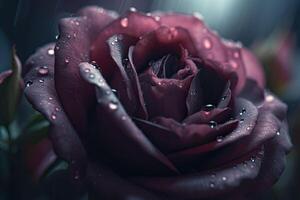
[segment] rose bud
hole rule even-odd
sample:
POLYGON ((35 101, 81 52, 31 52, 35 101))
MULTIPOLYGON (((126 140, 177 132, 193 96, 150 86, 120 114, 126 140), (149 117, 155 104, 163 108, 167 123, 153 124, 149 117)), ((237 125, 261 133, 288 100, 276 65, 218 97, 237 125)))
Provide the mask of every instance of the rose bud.
POLYGON ((67 161, 74 183, 83 184, 100 199, 173 199, 231 199, 238 198, 267 189, 275 183, 284 169, 285 156, 291 147, 286 120, 286 105, 265 89, 265 80, 262 67, 250 51, 233 42, 223 40, 206 26, 203 21, 196 16, 174 13, 152 13, 144 14, 132 9, 120 18, 115 12, 92 6, 80 10, 77 17, 65 18, 60 21, 59 28, 60 35, 56 43, 44 46, 29 58, 25 67, 27 85, 25 93, 30 103, 48 119, 51 123, 49 132, 53 147, 58 157, 67 161))

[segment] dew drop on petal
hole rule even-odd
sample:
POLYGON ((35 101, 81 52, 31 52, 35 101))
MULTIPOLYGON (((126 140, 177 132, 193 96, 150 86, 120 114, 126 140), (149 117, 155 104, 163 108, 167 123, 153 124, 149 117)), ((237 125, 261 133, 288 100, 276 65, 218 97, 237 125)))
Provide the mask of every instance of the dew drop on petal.
POLYGON ((208 112, 209 111, 213 110, 215 107, 215 106, 211 104, 208 104, 204 106, 203 109, 203 110, 208 112))
POLYGON ((111 110, 116 110, 118 107, 117 103, 113 102, 110 102, 108 105, 111 110))
POLYGON ((217 122, 213 121, 209 121, 208 124, 210 127, 211 128, 215 128, 217 126, 217 122))
POLYGON ((235 51, 233 54, 233 55, 235 58, 239 58, 239 52, 235 51))
POLYGON ((216 142, 220 142, 219 143, 223 141, 223 136, 218 136, 216 140, 218 141, 216 142))
POLYGON ((40 79, 39 82, 42 83, 45 81, 42 79, 40 79))
POLYGON ((128 18, 123 18, 123 20, 122 18, 120 22, 121 26, 125 28, 126 27, 128 27, 128 18))
POLYGON ((33 83, 33 82, 29 80, 29 81, 26 82, 26 87, 28 87, 32 85, 33 83))
POLYGON ((54 120, 57 118, 55 114, 51 114, 51 119, 54 120))
POLYGON ((48 52, 47 50, 48 55, 52 56, 53 54, 54 56, 54 49, 48 49, 48 52))
POLYGON ((91 73, 90 73, 88 77, 91 79, 94 79, 95 78, 95 74, 91 73))
POLYGON ((126 116, 122 116, 121 118, 124 122, 127 118, 126 116))
POLYGON ((267 102, 270 102, 274 100, 274 97, 271 95, 267 95, 265 99, 266 99, 267 102))
POLYGON ((67 65, 69 62, 69 61, 66 57, 65 62, 67 65))
POLYGON ((279 130, 278 132, 277 130, 276 135, 279 136, 280 134, 279 130))
POLYGON ((136 12, 138 10, 134 7, 130 7, 129 11, 130 10, 132 12, 136 12))
POLYGON ((212 188, 216 187, 215 186, 215 184, 214 183, 210 183, 209 187, 210 186, 212 188))
POLYGON ((158 16, 156 16, 154 17, 155 21, 160 21, 160 17, 158 16))
POLYGON ((234 69, 238 68, 238 65, 236 61, 232 60, 229 61, 229 62, 233 69, 234 67, 234 69))
POLYGON ((38 68, 38 73, 41 75, 46 75, 50 72, 49 71, 47 66, 43 66, 38 68))
POLYGON ((227 177, 223 176, 222 179, 224 181, 228 180, 227 179, 227 177))
POLYGON ((211 40, 207 37, 205 37, 202 42, 203 47, 206 49, 211 49, 212 48, 212 44, 211 40))
POLYGON ((195 17, 198 19, 203 20, 203 16, 198 12, 194 12, 193 15, 195 17))

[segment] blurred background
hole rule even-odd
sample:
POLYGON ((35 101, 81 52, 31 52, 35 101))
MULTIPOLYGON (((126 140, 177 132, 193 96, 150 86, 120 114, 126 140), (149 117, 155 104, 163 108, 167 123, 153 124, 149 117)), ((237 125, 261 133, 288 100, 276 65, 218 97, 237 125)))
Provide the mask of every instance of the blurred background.
MULTIPOLYGON (((266 191, 260 199, 300 200, 300 194, 300 89, 300 0, 213 0, 99 0, 0 0, 0 72, 10 67, 11 47, 15 44, 18 55, 23 63, 39 46, 49 42, 55 41, 55 37, 58 33, 57 26, 58 21, 61 17, 70 16, 84 5, 97 5, 123 13, 132 6, 141 11, 148 12, 156 10, 173 11, 188 13, 199 13, 203 16, 205 21, 210 27, 218 32, 220 36, 241 42, 245 46, 253 50, 260 59, 264 66, 267 78, 268 88, 286 102, 289 106, 289 113, 290 133, 294 144, 294 148, 288 157, 287 167, 280 180, 271 191, 266 191)), ((0 199, 6 199, 7 191, 4 186, 6 176, 3 161, 0 153, 0 199)), ((30 191, 29 185, 26 192, 22 197, 34 192, 30 191)), ((37 199, 48 199, 37 194, 37 199)))

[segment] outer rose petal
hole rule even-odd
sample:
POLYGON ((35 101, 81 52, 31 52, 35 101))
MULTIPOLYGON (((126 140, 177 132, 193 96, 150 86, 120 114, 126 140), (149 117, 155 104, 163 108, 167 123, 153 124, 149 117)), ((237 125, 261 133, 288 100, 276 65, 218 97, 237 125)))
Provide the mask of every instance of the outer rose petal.
POLYGON ((183 14, 175 13, 162 13, 158 12, 153 14, 154 18, 156 18, 159 23, 164 26, 173 27, 177 26, 185 29, 189 32, 198 52, 199 57, 203 59, 211 59, 218 62, 223 63, 228 63, 227 68, 228 71, 234 70, 238 74, 237 93, 242 89, 245 82, 245 72, 242 60, 240 54, 240 47, 234 43, 230 42, 222 42, 220 38, 217 34, 213 32, 205 25, 203 21, 196 16, 187 15, 183 14))
POLYGON ((60 35, 55 48, 55 86, 61 102, 72 124, 80 135, 83 136, 85 130, 87 125, 87 112, 90 108, 92 103, 94 103, 94 89, 84 81, 82 79, 79 73, 78 63, 85 61, 89 61, 90 48, 95 38, 104 27, 116 18, 116 14, 109 11, 104 11, 103 9, 95 7, 87 7, 80 12, 86 16, 74 18, 65 18, 61 20, 59 25, 60 35))
POLYGON ((110 88, 105 81, 101 73, 90 64, 88 63, 81 63, 80 66, 81 70, 81 74, 86 81, 96 86, 97 98, 98 105, 97 106, 97 114, 99 126, 101 129, 96 130, 96 140, 98 140, 97 145, 101 147, 99 148, 104 154, 104 155, 109 157, 109 162, 112 163, 112 167, 116 168, 127 175, 140 173, 145 174, 155 174, 159 173, 166 174, 177 174, 178 172, 171 162, 160 152, 136 126, 127 114, 125 110, 113 93, 112 93, 110 88), (140 158, 137 161, 136 158, 140 158))
POLYGON ((164 198, 156 196, 155 194, 146 190, 142 187, 133 184, 125 179, 120 177, 112 171, 106 167, 98 164, 91 163, 88 167, 87 174, 87 178, 91 187, 97 195, 97 198, 105 199, 124 200, 134 199, 143 200, 164 200, 164 198))
POLYGON ((49 134, 53 144, 54 149, 58 156, 64 159, 70 163, 71 168, 78 177, 82 171, 86 162, 86 157, 84 148, 81 142, 65 114, 62 106, 61 105, 55 90, 53 77, 54 75, 54 55, 47 52, 54 49, 54 44, 49 44, 37 50, 37 52, 29 58, 25 66, 30 70, 24 77, 27 86, 24 91, 27 98, 34 108, 43 114, 48 119, 51 124, 49 134))
POLYGON ((246 74, 247 78, 255 80, 261 88, 264 88, 265 86, 265 77, 264 73, 263 68, 259 62, 256 58, 248 49, 242 48, 241 51, 242 57, 244 64, 244 66, 246 70, 246 74))
POLYGON ((263 154, 263 151, 257 150, 250 154, 232 161, 230 165, 214 170, 206 171, 202 173, 198 172, 187 175, 183 175, 175 177, 137 177, 132 179, 136 184, 140 185, 149 190, 166 196, 170 199, 186 200, 201 199, 234 199, 234 194, 242 193, 247 187, 250 181, 256 178, 259 172, 261 163, 261 158, 263 154), (255 165, 251 166, 247 164, 251 162, 251 157, 256 157, 257 161, 255 165))

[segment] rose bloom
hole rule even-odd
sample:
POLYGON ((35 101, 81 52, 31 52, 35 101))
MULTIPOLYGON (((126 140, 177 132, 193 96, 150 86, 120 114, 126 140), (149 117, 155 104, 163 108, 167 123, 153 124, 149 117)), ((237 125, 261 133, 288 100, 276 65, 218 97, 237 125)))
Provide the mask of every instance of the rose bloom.
POLYGON ((227 199, 241 198, 268 188, 274 184, 284 170, 285 156, 291 147, 286 120, 286 106, 272 94, 266 91, 264 75, 260 64, 250 51, 233 42, 222 40, 218 35, 209 29, 197 15, 158 12, 145 14, 132 9, 120 17, 114 12, 97 7, 91 6, 79 10, 78 17, 64 18, 59 23, 59 37, 55 43, 44 46, 29 58, 24 68, 26 84, 25 94, 36 110, 40 111, 51 123, 50 136, 54 150, 58 157, 67 161, 74 182, 87 186, 99 199, 219 199, 227 199))

